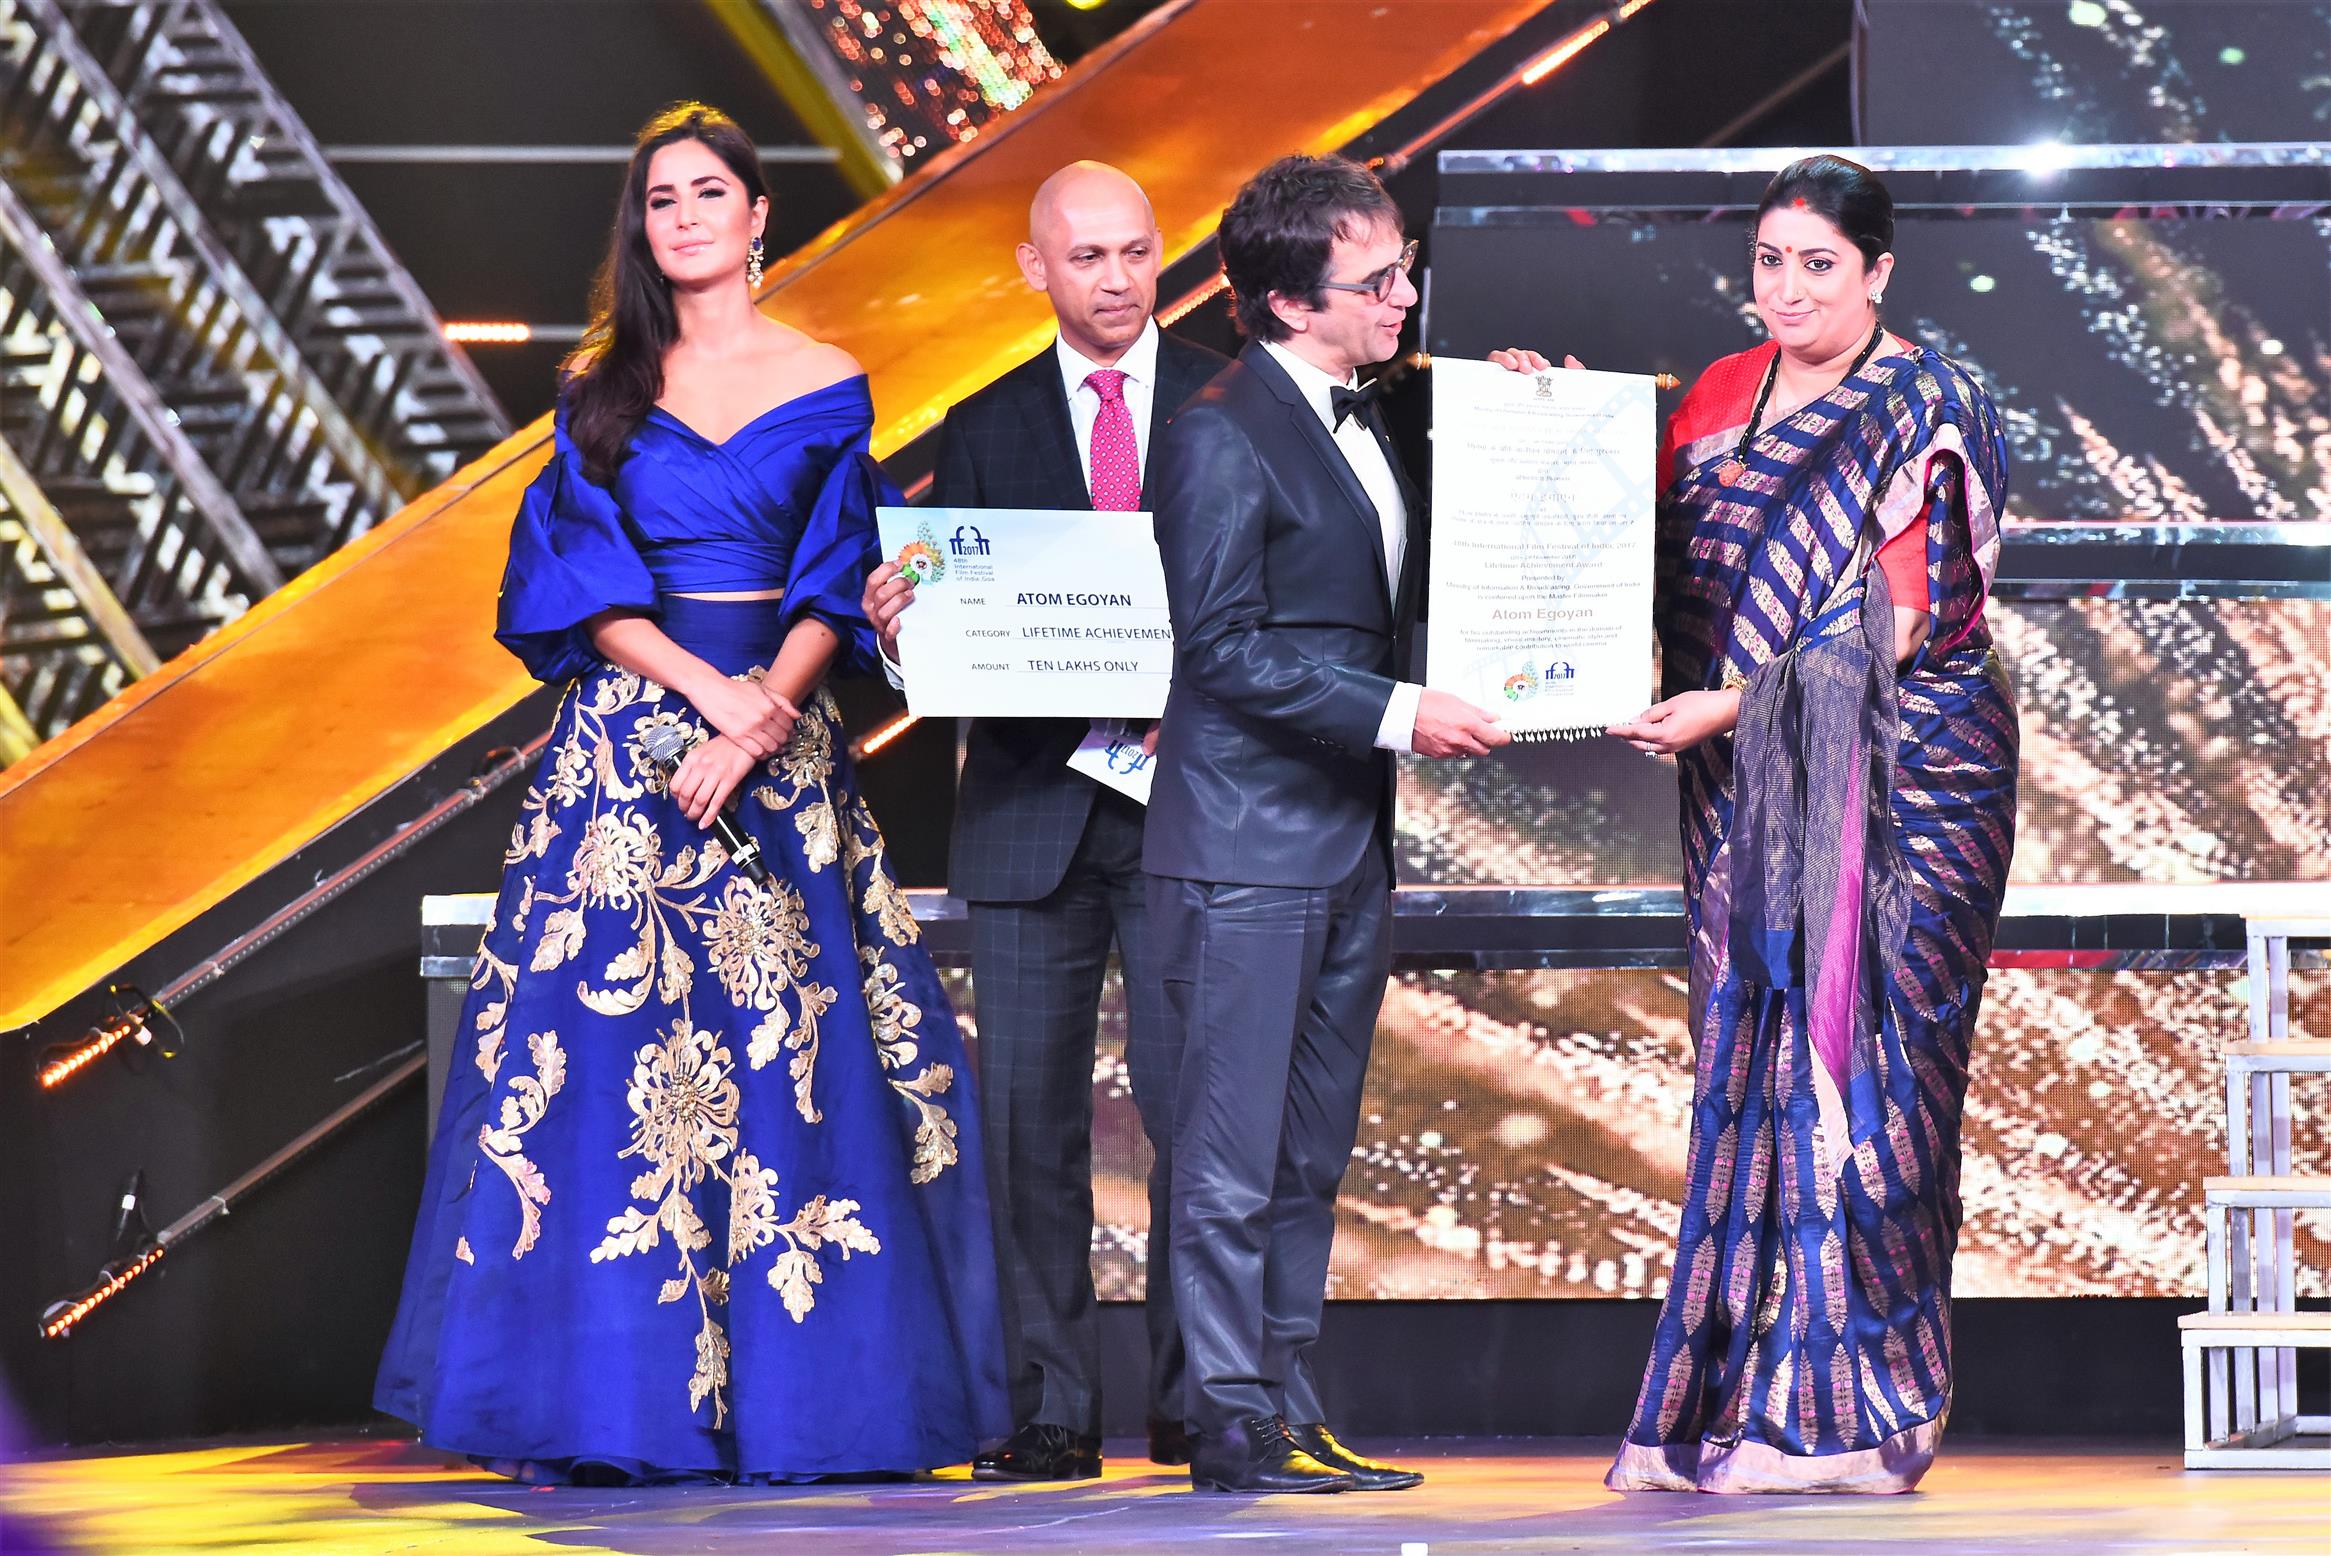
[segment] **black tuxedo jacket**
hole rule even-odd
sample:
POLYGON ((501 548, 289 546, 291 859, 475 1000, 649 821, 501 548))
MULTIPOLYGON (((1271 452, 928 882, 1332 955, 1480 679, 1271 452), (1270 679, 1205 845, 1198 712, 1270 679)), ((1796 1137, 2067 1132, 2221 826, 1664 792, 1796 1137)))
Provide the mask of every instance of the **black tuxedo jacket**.
MULTIPOLYGON (((1058 887, 1081 837, 1099 785, 1064 765, 1090 727, 1083 719, 980 719, 969 727, 950 850, 949 887, 955 896, 974 901, 1022 902, 1040 899, 1058 887)), ((1091 501, 1055 349, 1051 345, 950 409, 942 424, 930 503, 941 506, 1089 510, 1091 501)), ((1163 431, 1177 408, 1226 365, 1219 353, 1161 332, 1151 421, 1146 442, 1152 471, 1163 431)))
POLYGON ((1394 684, 1408 663, 1425 557, 1423 505, 1387 441, 1378 433, 1407 508, 1408 536, 1399 585, 1389 587, 1381 520, 1348 462, 1286 371, 1259 345, 1252 345, 1179 412, 1152 456, 1152 501, 1175 634, 1175 669, 1154 777, 1143 863, 1152 874, 1229 884, 1324 888, 1345 879, 1372 845, 1390 855, 1394 760, 1374 745, 1394 684))

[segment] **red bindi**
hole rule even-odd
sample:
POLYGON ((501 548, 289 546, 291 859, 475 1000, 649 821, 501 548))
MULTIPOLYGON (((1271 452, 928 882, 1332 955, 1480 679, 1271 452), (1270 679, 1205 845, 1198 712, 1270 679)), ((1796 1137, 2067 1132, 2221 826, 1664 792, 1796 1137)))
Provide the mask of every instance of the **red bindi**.
POLYGON ((1801 196, 1796 198, 1791 202, 1793 208, 1802 210, 1809 209, 1807 199, 1801 196))

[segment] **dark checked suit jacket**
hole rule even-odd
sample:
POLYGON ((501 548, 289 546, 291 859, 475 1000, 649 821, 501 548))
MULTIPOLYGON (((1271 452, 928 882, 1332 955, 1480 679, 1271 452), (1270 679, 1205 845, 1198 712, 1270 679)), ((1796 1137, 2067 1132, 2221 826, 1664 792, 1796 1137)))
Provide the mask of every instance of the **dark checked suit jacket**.
MULTIPOLYGON (((1044 898, 1059 885, 1086 826, 1098 784, 1064 765, 1090 726, 1085 719, 989 719, 974 720, 968 732, 950 852, 949 890, 970 901, 1023 902, 1044 898)), ((958 507, 1089 509, 1091 504, 1055 350, 1047 348, 950 409, 942 424, 930 503, 958 507)), ((1227 364, 1219 353, 1162 333, 1147 446, 1152 460, 1172 413, 1227 364)))

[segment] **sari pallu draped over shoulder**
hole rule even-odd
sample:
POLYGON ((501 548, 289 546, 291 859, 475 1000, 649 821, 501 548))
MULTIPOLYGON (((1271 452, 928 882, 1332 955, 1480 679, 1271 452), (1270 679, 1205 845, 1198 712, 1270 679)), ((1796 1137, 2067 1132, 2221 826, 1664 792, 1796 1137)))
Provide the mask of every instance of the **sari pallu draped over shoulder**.
POLYGON ((1982 618, 1998 554, 2006 459, 1995 408, 1963 370, 1930 350, 1884 356, 1754 440, 1728 483, 1721 472, 1735 452, 1768 348, 1711 368, 1676 416, 1673 481, 1662 504, 1661 634, 1667 692, 1737 687, 1743 700, 1737 732, 1686 752, 1679 763, 1697 1075, 1677 1254, 1635 1417, 1608 1481, 1616 1489, 1905 1491, 1930 1466, 1950 1404, 1949 1270, 1958 1232, 1958 1142, 1969 1042, 2012 845, 2016 724, 2006 682, 1982 618), (1875 548, 1913 528, 1923 528, 1931 630, 1911 660, 1896 668, 1892 603, 1875 548))

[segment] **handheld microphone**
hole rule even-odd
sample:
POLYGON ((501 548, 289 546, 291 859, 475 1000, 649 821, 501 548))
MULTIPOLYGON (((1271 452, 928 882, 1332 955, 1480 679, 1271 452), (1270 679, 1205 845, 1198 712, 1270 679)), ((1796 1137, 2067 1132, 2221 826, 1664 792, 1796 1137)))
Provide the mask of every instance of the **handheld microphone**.
MULTIPOLYGON (((758 842, 742 833, 724 809, 715 814, 713 828, 736 867, 755 884, 768 887, 769 877, 758 842)), ((662 771, 668 783, 680 761, 697 743, 684 728, 669 723, 649 727, 640 737, 642 750, 662 771)))

